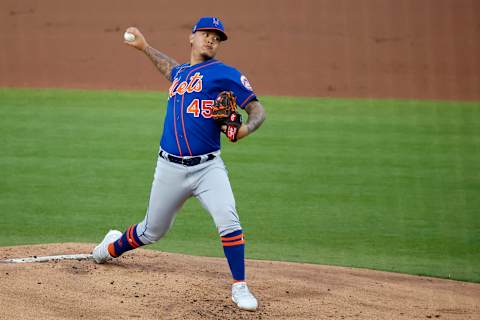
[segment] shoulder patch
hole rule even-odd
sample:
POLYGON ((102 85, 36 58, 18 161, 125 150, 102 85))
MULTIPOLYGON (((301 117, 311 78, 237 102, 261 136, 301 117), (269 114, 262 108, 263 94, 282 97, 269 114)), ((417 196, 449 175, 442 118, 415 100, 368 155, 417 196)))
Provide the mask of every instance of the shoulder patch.
POLYGON ((253 89, 248 80, 244 75, 241 75, 240 80, 243 86, 247 89, 251 91, 253 91, 253 89))

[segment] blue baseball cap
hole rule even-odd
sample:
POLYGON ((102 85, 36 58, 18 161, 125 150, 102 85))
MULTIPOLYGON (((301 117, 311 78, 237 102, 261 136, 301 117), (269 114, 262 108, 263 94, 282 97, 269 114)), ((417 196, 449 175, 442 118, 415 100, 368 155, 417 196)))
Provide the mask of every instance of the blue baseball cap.
POLYGON ((217 31, 220 35, 220 40, 223 41, 227 40, 228 38, 225 32, 224 27, 222 22, 219 18, 215 17, 201 17, 192 29, 192 33, 195 33, 196 31, 203 30, 212 30, 217 31))

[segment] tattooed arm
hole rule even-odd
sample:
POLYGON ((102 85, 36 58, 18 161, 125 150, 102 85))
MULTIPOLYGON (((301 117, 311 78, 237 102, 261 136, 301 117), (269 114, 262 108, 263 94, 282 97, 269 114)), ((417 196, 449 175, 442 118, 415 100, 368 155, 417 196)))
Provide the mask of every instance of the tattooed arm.
POLYGON ((124 43, 137 49, 145 53, 160 72, 169 81, 171 81, 171 72, 174 67, 179 64, 173 59, 159 51, 150 46, 141 32, 137 28, 133 27, 129 27, 126 31, 131 33, 135 35, 135 40, 129 42, 124 40, 124 43))
POLYGON ((143 51, 150 59, 156 67, 165 77, 168 81, 171 81, 171 70, 179 64, 173 59, 159 51, 148 45, 147 45, 143 51))
POLYGON ((241 126, 238 133, 237 139, 243 138, 252 133, 261 126, 264 121, 266 117, 266 113, 264 108, 260 102, 256 100, 249 102, 249 104, 244 108, 248 115, 248 119, 246 123, 241 126))

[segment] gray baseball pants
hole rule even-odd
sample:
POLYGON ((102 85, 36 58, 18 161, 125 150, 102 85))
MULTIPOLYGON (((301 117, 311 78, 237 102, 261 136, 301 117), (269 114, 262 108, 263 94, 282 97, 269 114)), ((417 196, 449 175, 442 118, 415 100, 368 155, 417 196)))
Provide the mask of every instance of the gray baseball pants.
POLYGON ((173 224, 176 214, 187 199, 193 196, 197 198, 205 209, 209 212, 213 219, 220 237, 241 229, 239 218, 236 211, 234 198, 225 165, 218 152, 217 156, 212 160, 201 163, 195 166, 186 166, 170 162, 159 155, 150 194, 149 204, 145 218, 137 227, 137 233, 140 240, 144 244, 150 244, 162 238, 168 231, 173 224))

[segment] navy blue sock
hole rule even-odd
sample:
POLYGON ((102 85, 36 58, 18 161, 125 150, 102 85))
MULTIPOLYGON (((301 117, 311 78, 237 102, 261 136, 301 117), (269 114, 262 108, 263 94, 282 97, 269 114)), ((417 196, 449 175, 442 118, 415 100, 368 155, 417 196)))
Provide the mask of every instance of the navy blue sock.
POLYGON ((242 230, 238 230, 222 237, 221 238, 225 255, 227 259, 232 275, 233 279, 236 281, 245 281, 245 270, 244 255, 245 243, 242 230))
POLYGON ((110 244, 108 248, 109 254, 113 257, 117 257, 126 252, 144 245, 138 237, 136 229, 138 225, 133 225, 128 228, 118 240, 110 244))

